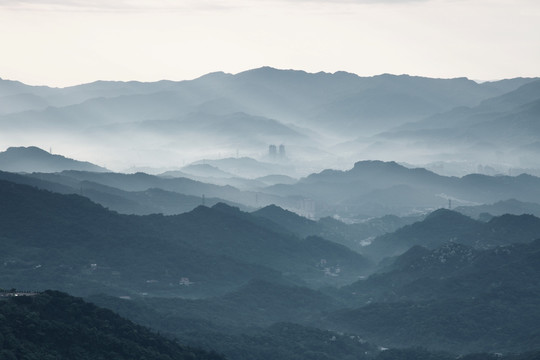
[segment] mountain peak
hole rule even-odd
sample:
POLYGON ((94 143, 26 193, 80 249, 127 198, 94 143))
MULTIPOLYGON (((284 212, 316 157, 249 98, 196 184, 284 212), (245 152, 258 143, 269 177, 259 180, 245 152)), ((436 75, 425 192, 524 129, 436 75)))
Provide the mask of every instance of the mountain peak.
POLYGON ((427 215, 423 222, 425 224, 429 224, 430 227, 437 226, 450 227, 448 226, 459 227, 463 229, 473 227, 479 223, 475 220, 461 213, 452 210, 441 208, 434 211, 427 215))
POLYGON ((270 204, 270 205, 264 207, 256 211, 255 213, 260 214, 295 214, 291 212, 282 208, 281 207, 274 204, 270 204))
POLYGON ((210 208, 224 213, 236 214, 241 213, 240 209, 237 207, 228 205, 228 204, 221 202, 219 202, 217 203, 210 208))
POLYGON ((443 208, 441 208, 432 212, 426 216, 425 220, 442 219, 449 219, 453 218, 458 219, 470 219, 470 218, 458 212, 451 210, 443 208))
POLYGON ((355 163, 353 169, 357 170, 358 169, 362 169, 369 168, 367 169, 384 168, 390 169, 397 168, 401 168, 405 169, 405 167, 401 165, 398 164, 394 161, 387 162, 379 160, 362 160, 364 161, 359 161, 355 163))
POLYGON ((396 175, 408 177, 418 180, 426 180, 440 177, 440 176, 424 168, 411 168, 401 165, 394 161, 387 162, 378 160, 363 160, 355 163, 353 168, 348 172, 356 174, 363 174, 365 173, 377 176, 382 176, 380 175, 389 176, 396 175))
POLYGON ((17 153, 24 152, 28 153, 44 155, 49 153, 42 149, 38 147, 34 146, 25 147, 21 146, 22 147, 10 147, 4 152, 7 153, 17 153))

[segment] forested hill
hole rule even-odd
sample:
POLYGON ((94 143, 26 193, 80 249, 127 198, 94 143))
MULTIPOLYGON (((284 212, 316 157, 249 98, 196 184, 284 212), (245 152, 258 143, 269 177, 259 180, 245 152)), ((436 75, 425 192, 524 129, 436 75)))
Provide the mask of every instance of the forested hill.
POLYGON ((496 217, 487 222, 474 220, 457 212, 445 209, 438 209, 430 214, 423 220, 401 228, 392 233, 388 233, 378 237, 369 245, 364 248, 364 254, 371 256, 376 259, 380 259, 384 257, 400 255, 414 246, 419 245, 430 249, 434 249, 450 242, 460 243, 479 249, 487 249, 517 243, 533 241, 539 237, 540 231, 540 218, 528 214, 518 215, 507 214, 496 217))
POLYGON ((224 358, 216 354, 182 346, 130 321, 123 318, 112 312, 63 293, 54 291, 48 291, 34 296, 0 297, 0 359, 81 360, 113 359, 120 360, 146 359, 167 360, 218 360, 224 358))
POLYGON ((189 213, 175 216, 126 216, 110 211, 80 196, 57 194, 10 182, 0 181, 0 261, 5 265, 0 275, 0 281, 13 287, 52 288, 67 291, 76 295, 82 295, 103 292, 116 295, 129 295, 141 293, 181 296, 208 296, 230 291, 253 279, 264 279, 279 282, 286 281, 317 286, 323 284, 344 284, 367 272, 369 264, 365 258, 341 245, 316 237, 304 239, 275 231, 270 224, 249 214, 223 204, 212 208, 200 207, 189 213))

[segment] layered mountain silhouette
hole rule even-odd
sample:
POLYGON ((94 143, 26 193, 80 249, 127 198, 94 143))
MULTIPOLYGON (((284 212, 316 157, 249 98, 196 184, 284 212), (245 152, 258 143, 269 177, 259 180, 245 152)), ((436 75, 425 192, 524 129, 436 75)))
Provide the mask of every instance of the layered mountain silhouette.
MULTIPOLYGON (((315 74, 264 67, 236 74, 212 73, 191 81, 129 82, 97 82, 64 88, 37 87, 0 79, 0 142, 9 147, 0 156, 0 287, 38 290, 57 289, 86 297, 185 345, 216 350, 232 360, 280 358, 284 360, 495 359, 526 360, 538 358, 539 330, 540 179, 538 167, 540 99, 540 80, 520 78, 480 83, 463 78, 438 79, 386 74, 366 78, 344 72, 315 74), (42 151, 59 143, 90 161, 116 170, 141 168, 153 174, 112 172, 99 166, 42 151)), ((222 358, 216 354, 181 346, 124 320, 109 312, 59 292, 27 293, 0 290, 0 358, 222 358)))
MULTIPOLYGON (((212 206, 220 202, 249 209, 243 205, 212 196, 205 196, 205 192, 210 194, 208 185, 184 178, 177 180, 177 184, 187 183, 185 188, 181 185, 176 188, 165 190, 166 186, 160 186, 156 183, 148 183, 135 190, 125 190, 109 185, 103 185, 108 182, 95 177, 94 181, 73 177, 71 173, 64 172, 51 174, 45 173, 19 174, 4 172, 0 172, 0 179, 33 186, 42 189, 64 194, 75 194, 84 196, 109 209, 125 214, 146 215, 158 213, 168 215, 178 214, 190 211, 202 204, 212 206)), ((154 178, 159 182, 160 178, 148 175, 149 178, 154 178)), ((223 188, 226 194, 227 188, 223 188)), ((113 185, 121 186, 115 183, 113 185)))
POLYGON ((290 185, 277 185, 267 188, 266 192, 285 196, 300 195, 313 200, 319 208, 318 216, 339 214, 344 217, 361 216, 382 216, 386 214, 407 214, 417 211, 433 210, 448 205, 449 200, 456 206, 485 204, 510 199, 536 203, 540 201, 540 178, 524 174, 517 176, 492 176, 473 174, 461 177, 441 176, 422 168, 407 168, 394 162, 370 161, 361 161, 356 163, 352 169, 346 171, 334 170, 326 170, 301 179, 298 183, 290 185))
POLYGON ((0 153, 0 170, 11 172, 42 172, 47 173, 60 172, 66 170, 73 170, 99 172, 107 172, 108 170, 92 163, 80 161, 64 157, 63 155, 52 154, 37 147, 10 147, 5 151, 0 153))
MULTIPOLYGON (((505 215, 492 218, 489 222, 473 220, 457 212, 441 209, 430 214, 425 219, 374 239, 371 244, 361 248, 367 250, 383 242, 385 257, 397 248, 406 248, 400 256, 385 261, 377 273, 370 275, 370 264, 366 257, 319 236, 323 233, 345 236, 362 229, 326 220, 312 221, 274 206, 249 213, 221 203, 210 208, 201 206, 183 215, 128 216, 112 212, 78 195, 63 195, 4 180, 0 182, 0 255, 3 265, 0 281, 17 288, 43 289, 53 287, 88 296, 132 319, 176 337, 186 344, 219 350, 229 356, 270 356, 270 342, 285 359, 311 359, 315 348, 332 359, 344 359, 353 352, 366 359, 384 358, 379 349, 366 341, 385 347, 423 346, 431 351, 445 350, 457 354, 465 352, 522 352, 536 349, 538 312, 538 219, 530 215, 505 215), (349 350, 332 353, 332 343, 349 350)), ((6 173, 10 176, 46 182, 38 178, 6 173)), ((392 224, 391 220, 374 219, 374 224, 392 224)))
POLYGON ((455 208, 455 210, 473 218, 489 218, 493 216, 498 216, 506 214, 513 214, 515 215, 530 214, 540 218, 540 205, 536 203, 524 202, 513 199, 509 199, 490 204, 479 205, 475 206, 464 206, 455 208))
POLYGON ((458 107, 449 111, 433 115, 426 118, 377 135, 382 145, 393 146, 397 144, 412 143, 419 147, 429 148, 436 153, 444 149, 453 154, 453 161, 469 161, 474 160, 480 163, 501 163, 501 160, 515 165, 510 167, 518 168, 527 164, 532 164, 539 140, 537 119, 540 113, 540 82, 536 80, 526 84, 511 92, 485 100, 476 106, 470 107, 458 107))
POLYGON ((478 83, 464 78, 448 79, 434 79, 402 75, 384 75, 365 77, 343 72, 310 74, 302 71, 282 70, 265 67, 236 74, 212 73, 190 81, 163 81, 151 83, 102 81, 66 88, 35 87, 12 81, 0 80, 0 104, 6 104, 0 116, 2 142, 16 147, 24 143, 48 147, 60 142, 87 152, 89 159, 125 168, 135 165, 141 166, 168 167, 205 158, 223 158, 239 152, 259 159, 265 155, 270 144, 286 144, 288 159, 305 174, 315 167, 319 170, 337 162, 342 166, 360 158, 389 158, 392 153, 395 160, 425 163, 438 160, 448 161, 447 154, 455 153, 453 158, 505 164, 506 156, 513 161, 514 167, 535 168, 530 147, 538 142, 534 135, 538 101, 536 79, 517 78, 494 82, 478 83), (528 158, 517 158, 518 152, 527 152, 528 158), (493 156, 494 149, 505 156, 493 156))
MULTIPOLYGON (((187 166, 184 171, 169 171, 158 176, 141 173, 129 174, 106 172, 68 170, 54 173, 34 172, 23 177, 5 172, 0 173, 1 178, 63 193, 75 193, 86 196, 111 209, 122 213, 143 215, 153 213, 176 214, 188 211, 201 204, 212 205, 223 202, 248 210, 274 204, 311 218, 338 217, 358 222, 373 217, 383 217, 390 214, 402 217, 426 213, 445 206, 460 207, 460 211, 478 215, 489 211, 488 207, 479 211, 481 205, 498 203, 498 209, 491 215, 500 215, 506 213, 535 213, 535 204, 540 203, 540 181, 538 177, 525 174, 514 176, 472 174, 461 177, 442 176, 422 168, 409 168, 393 162, 373 161, 359 161, 349 170, 325 170, 319 173, 314 173, 297 181, 284 175, 267 175, 258 179, 257 175, 279 172, 281 165, 261 162, 250 158, 228 158, 219 160, 205 160, 187 166), (240 173, 244 171, 251 174, 252 179, 237 177, 233 172, 240 173), (527 204, 521 212, 516 207, 516 202, 527 204)), ((30 148, 29 152, 70 164, 80 163, 30 148)), ((337 231, 342 233, 341 239, 328 233, 322 233, 338 242, 349 241, 342 237, 346 231, 337 231)), ((365 238, 383 234, 367 231, 365 238)), ((33 171, 41 165, 37 163, 27 169, 33 171)), ((357 233, 364 224, 355 226, 357 233)), ((18 153, 12 149, 4 154, 18 153)), ((400 226, 406 223, 397 221, 400 226)), ((303 229, 301 234, 308 235, 303 229)))
POLYGON ((329 217, 322 218, 317 221, 308 219, 290 211, 281 208, 275 205, 271 205, 251 213, 254 215, 265 218, 277 224, 288 231, 302 237, 311 236, 320 236, 346 246, 361 253, 365 250, 365 246, 371 242, 375 237, 386 233, 390 233, 408 224, 418 221, 420 217, 411 216, 402 218, 390 215, 379 218, 375 218, 361 223, 349 224, 344 223, 336 219, 329 217))
POLYGON ((139 217, 119 215, 76 195, 61 195, 6 181, 0 181, 2 201, 0 207, 2 222, 1 233, 5 267, 2 275, 3 281, 16 285, 23 284, 37 288, 50 287, 67 290, 80 294, 105 291, 117 294, 127 293, 210 294, 233 288, 254 278, 303 283, 312 286, 335 283, 344 283, 368 271, 370 264, 365 258, 345 247, 317 237, 303 239, 273 230, 272 225, 230 206, 219 204, 212 208, 200 207, 183 215, 168 217, 157 215, 139 217))
POLYGON ((385 234, 373 240, 373 242, 364 248, 364 253, 379 259, 382 257, 399 255, 414 246, 421 246, 432 249, 451 242, 462 244, 478 249, 483 249, 520 242, 531 241, 539 237, 540 227, 540 219, 531 215, 513 215, 507 214, 493 218, 487 222, 478 221, 456 212, 444 209, 440 209, 428 215, 423 221, 421 221, 404 227, 392 233, 385 234))

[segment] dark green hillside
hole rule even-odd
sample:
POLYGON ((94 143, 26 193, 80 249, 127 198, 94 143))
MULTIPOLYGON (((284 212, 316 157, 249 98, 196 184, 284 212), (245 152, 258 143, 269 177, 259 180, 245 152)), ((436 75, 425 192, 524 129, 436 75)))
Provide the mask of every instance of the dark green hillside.
POLYGON ((537 280, 540 276, 540 268, 537 263, 540 259, 540 239, 526 244, 515 244, 493 248, 488 250, 477 250, 465 245, 454 243, 446 244, 433 250, 415 246, 402 255, 396 258, 392 264, 381 272, 370 276, 365 280, 361 280, 340 289, 341 293, 351 300, 353 304, 361 305, 368 301, 394 301, 403 300, 412 301, 430 299, 469 297, 474 297, 497 288, 534 289, 538 287, 537 280))
POLYGON ((275 205, 270 205, 253 212, 252 214, 256 216, 268 219, 286 229, 290 232, 302 237, 313 235, 319 235, 322 231, 322 227, 317 222, 304 217, 275 205))
POLYGON ((356 333, 368 341, 380 344, 386 347, 400 347, 423 346, 433 350, 443 350, 455 353, 488 352, 512 353, 537 349, 540 339, 540 332, 537 325, 540 320, 539 305, 540 292, 517 292, 513 289, 501 289, 476 298, 469 298, 446 300, 434 300, 422 302, 410 302, 376 303, 354 310, 342 311, 332 315, 331 320, 334 329, 356 333))
POLYGON ((278 323, 264 329, 255 330, 250 334, 233 334, 211 333, 203 334, 193 333, 188 335, 203 348, 214 346, 216 350, 233 360, 349 360, 355 359, 362 360, 372 359, 379 351, 374 345, 366 343, 357 336, 343 334, 312 328, 290 323, 278 323))
POLYGON ((172 241, 171 230, 167 231, 163 223, 172 220, 158 215, 146 217, 124 216, 108 211, 84 198, 76 195, 60 195, 6 182, 0 182, 0 237, 2 238, 0 256, 5 265, 0 275, 3 284, 16 287, 41 289, 48 287, 61 288, 79 294, 86 294, 101 291, 122 295, 134 292, 200 294, 220 292, 242 284, 254 277, 280 279, 280 274, 276 271, 228 258, 222 255, 214 255, 203 252, 188 242, 172 241), (182 278, 189 278, 192 286, 179 285, 182 278))
POLYGON ((421 346, 455 352, 516 352, 536 349, 540 340, 540 332, 537 325, 540 320, 540 287, 538 283, 540 276, 540 239, 528 244, 517 244, 480 251, 458 244, 449 244, 431 251, 415 247, 395 260, 394 268, 385 273, 375 274, 364 280, 341 289, 342 293, 354 310, 341 310, 329 316, 327 325, 335 329, 357 333, 368 340, 388 347, 421 346))
POLYGON ((446 288, 450 285, 444 282, 445 279, 462 271, 464 267, 470 266, 477 252, 467 246, 451 243, 431 251, 417 245, 395 259, 392 265, 382 270, 387 272, 376 273, 365 279, 340 288, 339 292, 343 298, 348 300, 350 306, 361 306, 372 302, 385 301, 398 301, 403 299, 414 300, 424 300, 452 296, 459 296, 463 293, 459 283, 452 283, 453 289, 457 287, 459 291, 455 293, 446 288))
MULTIPOLYGON (((512 320, 512 329, 521 332, 536 321, 535 317, 519 324, 528 315, 522 314, 513 320, 515 308, 509 313, 504 313, 504 307, 522 296, 515 306, 528 311, 535 311, 534 294, 517 293, 512 296, 501 296, 495 301, 488 301, 489 297, 497 294, 490 294, 478 300, 469 300, 411 303, 380 303, 353 311, 340 311, 328 316, 335 322, 341 321, 339 330, 348 326, 353 331, 349 334, 331 332, 288 322, 282 322, 260 328, 235 326, 227 327, 223 322, 239 316, 245 325, 259 323, 261 316, 282 313, 283 318, 305 306, 305 313, 312 312, 318 316, 324 315, 316 309, 331 308, 323 297, 300 288, 285 291, 274 285, 259 282, 251 284, 237 292, 208 301, 192 301, 190 306, 186 301, 177 299, 161 299, 125 300, 102 296, 92 297, 91 301, 113 309, 121 314, 144 324, 153 324, 159 330, 177 338, 183 343, 219 351, 234 360, 252 359, 309 360, 316 358, 338 360, 361 359, 398 359, 455 360, 458 354, 468 353, 468 348, 451 348, 452 352, 447 354, 425 350, 426 346, 435 349, 441 348, 443 344, 463 343, 460 337, 458 328, 462 326, 467 335, 478 337, 477 345, 485 342, 486 353, 497 348, 494 340, 490 342, 489 337, 496 335, 498 340, 510 345, 518 335, 509 335, 504 321, 512 320), (377 339, 379 345, 389 345, 390 341, 408 348, 416 344, 423 348, 401 349, 391 349, 386 352, 367 342, 367 339, 377 339), (432 325, 438 321, 443 321, 437 329, 417 327, 430 320, 432 325), (220 325, 198 318, 184 317, 180 314, 219 319, 220 325), (403 337, 404 341, 394 341, 397 332, 403 337), (494 323, 500 324, 501 329, 488 329, 494 323), (500 317, 493 319, 485 319, 485 315, 500 317), (202 312, 202 303, 206 303, 206 312, 202 312), (433 346, 433 339, 441 340, 433 346), (255 292, 264 287, 258 296, 255 292), (478 334, 487 329, 487 334, 478 334), (282 307, 292 305, 288 310, 282 307), (317 300, 308 300, 314 296, 317 300), (220 307, 220 301, 226 304, 220 307), (427 343, 421 343, 424 337, 427 343), (469 322, 464 320, 469 316, 469 322)), ((525 348, 534 347, 535 337, 517 341, 515 349, 527 342, 525 348)), ((464 358, 472 360, 494 360, 490 354, 485 353, 464 358)), ((524 354, 518 357, 506 356, 497 359, 535 359, 524 354)), ((470 346, 474 339, 466 339, 465 346, 470 346)), ((535 328, 526 330, 533 334, 535 328)))
POLYGON ((511 215, 507 214, 493 218, 487 222, 474 220, 460 213, 444 209, 440 209, 433 212, 422 221, 404 227, 394 232, 383 235, 377 238, 368 246, 363 249, 365 254, 377 259, 385 257, 400 255, 410 248, 417 245, 433 249, 446 243, 453 242, 467 245, 479 249, 487 249, 502 245, 531 241, 540 237, 540 219, 531 215, 511 215))
POLYGON ((99 291, 121 295, 133 293, 172 294, 190 296, 216 294, 231 290, 253 279, 271 279, 276 282, 289 281, 301 283, 305 281, 314 286, 325 284, 342 284, 354 279, 367 270, 368 263, 363 257, 340 245, 318 238, 301 239, 272 230, 262 224, 264 220, 225 205, 212 208, 200 207, 189 213, 176 216, 133 216, 119 215, 76 195, 60 195, 17 184, 0 181, 0 235, 2 239, 0 257, 5 266, 0 278, 10 286, 35 288, 54 287, 80 294, 87 294, 99 291))
POLYGON ((253 212, 253 215, 267 219, 292 233, 301 237, 318 236, 346 246, 353 250, 362 253, 365 244, 370 242, 374 237, 397 230, 401 227, 420 219, 420 217, 411 216, 409 217, 400 217, 389 215, 380 218, 376 218, 360 223, 348 224, 330 217, 321 218, 317 221, 311 220, 281 208, 275 205, 271 205, 253 212))
POLYGON ((461 354, 457 356, 453 354, 442 352, 435 352, 429 351, 422 347, 412 347, 414 348, 396 349, 390 349, 380 352, 376 359, 377 360, 453 360, 457 359, 464 360, 535 360, 540 358, 540 351, 533 351, 520 354, 511 354, 491 353, 474 353, 463 355, 461 354))
POLYGON ((418 245, 430 248, 434 248, 450 241, 454 241, 461 236, 471 232, 475 232, 481 227, 481 223, 459 213, 444 209, 439 209, 427 216, 423 221, 408 225, 396 231, 396 232, 383 235, 375 239, 370 245, 365 247, 364 252, 373 257, 379 259, 386 257, 399 255, 413 246, 418 245))
POLYGON ((112 308, 123 316, 139 321, 148 326, 156 326, 161 331, 178 333, 186 319, 197 322, 197 328, 205 328, 204 323, 210 329, 226 329, 237 332, 248 328, 269 326, 277 322, 293 322, 303 324, 309 324, 318 319, 322 314, 337 310, 342 306, 340 302, 320 292, 299 286, 288 286, 265 281, 255 280, 230 293, 217 297, 203 299, 159 298, 146 297, 142 298, 136 298, 132 301, 121 300, 105 296, 95 296, 88 298, 101 306, 112 308), (168 319, 161 324, 156 323, 159 318, 168 319))
POLYGON ((188 301, 177 299, 158 299, 124 300, 112 297, 94 296, 90 300, 102 306, 110 308, 124 316, 146 325, 151 325, 161 332, 169 334, 184 343, 192 346, 215 350, 234 360, 269 360, 273 359, 288 360, 301 360, 324 359, 334 360, 371 359, 378 353, 377 347, 354 335, 342 334, 289 322, 312 312, 317 315, 321 308, 331 308, 335 307, 322 295, 304 288, 293 288, 285 289, 273 284, 255 282, 234 293, 210 300, 188 301), (215 318, 218 323, 195 317, 215 318), (273 321, 286 318, 292 314, 292 318, 275 323, 273 321), (304 312, 300 316, 295 311, 304 312), (228 325, 224 325, 227 321, 233 321, 228 325), (269 292, 276 292, 269 296, 269 292))
POLYGON ((362 256, 343 246, 318 237, 309 237, 302 240, 292 235, 283 234, 281 229, 272 230, 268 221, 240 211, 224 204, 218 204, 212 208, 200 207, 189 213, 178 216, 171 225, 172 229, 177 229, 183 232, 185 236, 197 236, 196 246, 212 254, 222 254, 240 260, 264 265, 301 278, 313 284, 343 284, 367 272, 371 264, 362 256))
POLYGON ((88 360, 105 359, 127 359, 194 360, 216 360, 224 358, 219 355, 188 347, 182 346, 147 329, 122 318, 111 311, 56 291, 47 291, 34 296, 0 298, 0 359, 45 359, 69 360, 74 359, 88 360))
POLYGON ((504 245, 517 242, 526 242, 540 238, 540 218, 535 216, 526 214, 520 215, 515 215, 505 214, 493 218, 486 224, 482 228, 480 233, 475 238, 474 234, 469 234, 460 241, 467 243, 477 248, 488 248, 497 245, 504 245))

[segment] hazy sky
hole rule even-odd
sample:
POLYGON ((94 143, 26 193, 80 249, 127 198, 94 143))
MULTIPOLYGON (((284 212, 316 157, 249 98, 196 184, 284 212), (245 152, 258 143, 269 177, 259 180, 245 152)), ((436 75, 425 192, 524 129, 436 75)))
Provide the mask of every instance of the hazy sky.
POLYGON ((540 1, 535 0, 116 0, 0 0, 0 77, 35 84, 63 86, 99 80, 138 80, 142 81, 191 79, 213 71, 238 72, 266 65, 284 69, 300 69, 310 72, 343 70, 367 76, 383 73, 419 75, 444 78, 463 76, 480 80, 487 80, 521 76, 540 76, 540 1))

